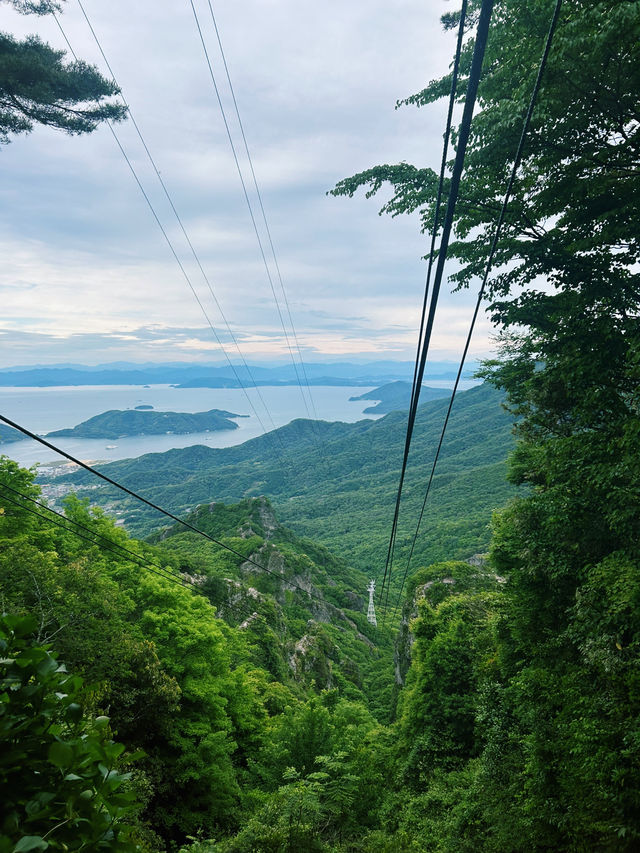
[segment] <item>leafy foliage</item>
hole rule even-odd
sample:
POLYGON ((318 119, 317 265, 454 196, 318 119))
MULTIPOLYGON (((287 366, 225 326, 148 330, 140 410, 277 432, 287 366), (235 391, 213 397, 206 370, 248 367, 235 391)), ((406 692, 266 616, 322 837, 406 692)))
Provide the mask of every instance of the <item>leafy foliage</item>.
MULTIPOLYGON (((343 583, 360 575, 320 546, 298 539, 278 524, 267 502, 250 500, 234 507, 217 504, 198 509, 197 522, 247 555, 266 559, 276 576, 267 575, 208 543, 192 549, 191 534, 165 530, 154 545, 133 541, 101 513, 70 497, 66 503, 65 515, 144 559, 201 580, 201 596, 145 571, 126 553, 106 552, 0 498, 0 594, 7 609, 32 616, 40 642, 54 640, 71 666, 86 678, 82 701, 96 714, 108 712, 111 726, 129 750, 145 749, 136 766, 135 789, 147 844, 156 851, 166 842, 181 842, 198 832, 232 835, 245 815, 255 810, 256 793, 269 795, 284 784, 287 767, 299 766, 302 779, 322 772, 317 761, 346 750, 358 767, 357 779, 368 779, 354 732, 367 733, 379 725, 364 706, 367 696, 378 716, 387 717, 391 680, 391 634, 382 632, 379 648, 360 631, 372 631, 363 614, 338 605, 363 607, 363 599, 349 597, 343 583), (208 596, 217 600, 229 623, 217 618, 208 596), (313 599, 290 584, 303 583, 316 593, 313 599), (324 700, 314 699, 325 685, 332 687, 324 700), (256 589, 265 578, 264 592, 256 589)), ((0 497, 3 482, 31 497, 39 497, 32 475, 5 458, 0 465, 0 497)), ((336 826, 347 814, 337 811, 336 826)))
POLYGON ((46 648, 34 642, 33 637, 37 624, 33 618, 4 616, 0 621, 0 793, 4 813, 0 827, 0 850, 4 852, 89 849, 126 852, 140 849, 133 836, 132 817, 135 810, 135 795, 129 783, 129 775, 120 769, 125 747, 107 738, 108 722, 107 717, 85 718, 81 704, 81 678, 69 675, 46 648))
MULTIPOLYGON (((97 69, 80 60, 64 62, 65 52, 52 48, 35 35, 19 41, 6 33, 0 33, 0 144, 10 142, 10 135, 30 132, 35 124, 46 125, 74 135, 93 131, 104 120, 119 121, 126 117, 126 106, 107 100, 120 92, 115 84, 100 75, 97 69)), ((47 14, 59 10, 59 5, 45 0, 30 2, 23 0, 9 0, 20 13, 47 14)))

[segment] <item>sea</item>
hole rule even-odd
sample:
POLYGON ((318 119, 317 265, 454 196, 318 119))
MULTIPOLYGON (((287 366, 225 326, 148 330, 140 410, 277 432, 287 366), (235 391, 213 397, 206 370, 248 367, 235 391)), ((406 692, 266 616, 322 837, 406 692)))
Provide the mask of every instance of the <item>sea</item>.
MULTIPOLYGON (((113 409, 133 409, 137 406, 152 406, 155 411, 196 412, 218 409, 246 416, 237 418, 238 429, 178 435, 137 436, 119 439, 53 438, 51 442, 87 463, 107 462, 201 444, 211 447, 233 446, 287 424, 297 418, 314 418, 327 421, 353 422, 365 418, 375 419, 381 415, 364 414, 364 409, 376 404, 370 400, 353 401, 348 398, 371 391, 374 386, 311 386, 311 399, 296 386, 266 386, 242 389, 179 388, 169 385, 131 386, 0 387, 0 413, 40 435, 56 430, 75 426, 91 417, 113 409)), ((0 445, 0 451, 25 467, 37 464, 48 465, 62 461, 63 457, 32 439, 0 445)), ((428 381, 431 387, 452 387, 448 380, 428 381)), ((471 380, 463 384, 465 388, 477 384, 471 380)))

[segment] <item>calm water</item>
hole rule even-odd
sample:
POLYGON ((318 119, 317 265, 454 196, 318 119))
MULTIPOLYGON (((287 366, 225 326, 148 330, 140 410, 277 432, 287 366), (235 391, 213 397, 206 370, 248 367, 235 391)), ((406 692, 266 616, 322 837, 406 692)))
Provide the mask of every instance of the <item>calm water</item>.
MULTIPOLYGON (((147 404, 157 411, 200 412, 215 408, 250 416, 237 419, 239 429, 208 433, 135 437, 114 440, 104 439, 58 438, 51 440, 63 449, 85 461, 112 460, 135 457, 148 453, 202 444, 212 447, 225 447, 239 444, 298 418, 308 416, 299 387, 266 387, 245 391, 241 389, 180 389, 165 385, 148 386, 94 386, 39 388, 0 388, 0 412, 38 434, 75 426, 84 420, 111 409, 125 409, 147 404)), ((315 412, 320 420, 349 422, 377 416, 363 414, 364 409, 372 405, 371 401, 349 401, 349 397, 364 394, 370 387, 333 387, 315 386, 311 390, 315 412)), ((60 460, 60 456, 31 439, 1 446, 0 451, 25 466, 40 462, 47 463, 60 460)), ((431 386, 450 387, 452 383, 431 381, 431 386)), ((464 387, 476 384, 468 381, 464 387)))

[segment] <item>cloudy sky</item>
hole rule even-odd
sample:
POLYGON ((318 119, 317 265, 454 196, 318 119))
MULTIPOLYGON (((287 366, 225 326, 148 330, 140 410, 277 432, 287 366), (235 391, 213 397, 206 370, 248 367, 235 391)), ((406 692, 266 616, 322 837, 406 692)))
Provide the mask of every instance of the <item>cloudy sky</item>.
MULTIPOLYGON (((392 219, 376 215, 383 199, 326 197, 326 192, 341 178, 377 164, 404 161, 438 167, 445 106, 394 109, 396 100, 417 91, 448 68, 454 37, 441 31, 438 17, 453 6, 444 0, 312 0, 215 0, 214 8, 298 336, 305 357, 316 361, 347 357, 413 359, 424 279, 427 238, 419 234, 417 218, 392 219)), ((107 127, 88 136, 72 137, 40 128, 0 149, 0 301, 0 366, 63 362, 221 360, 224 355, 107 127)), ((244 356, 252 361, 285 359, 286 343, 199 39, 190 0, 82 1, 244 356)), ((131 122, 117 126, 118 134, 222 344, 237 356, 224 322, 169 207, 131 122)), ((433 359, 456 360, 464 339, 474 295, 444 293, 433 345, 433 359)), ((251 180, 225 80, 207 0, 194 0, 250 193, 251 180)), ((107 71, 76 0, 67 0, 60 20, 76 54, 107 71)), ((0 29, 20 35, 36 31, 54 46, 66 46, 52 18, 18 17, 6 3, 0 3, 0 29)), ((490 352, 489 326, 480 322, 471 356, 490 352)))

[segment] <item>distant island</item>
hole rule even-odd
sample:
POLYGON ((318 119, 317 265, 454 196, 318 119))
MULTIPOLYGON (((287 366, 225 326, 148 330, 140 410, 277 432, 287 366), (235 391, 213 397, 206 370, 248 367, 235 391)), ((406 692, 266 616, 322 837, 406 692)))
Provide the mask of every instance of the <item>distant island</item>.
POLYGON ((17 430, 4 424, 0 424, 0 445, 10 443, 24 439, 25 436, 17 430))
POLYGON ((151 405, 147 404, 143 404, 133 407, 137 411, 141 411, 152 410, 155 408, 151 405))
POLYGON ((48 433, 48 437, 72 437, 116 439, 135 436, 173 434, 180 435, 201 432, 238 429, 238 424, 229 419, 248 416, 215 409, 206 412, 192 413, 141 411, 135 410, 111 410, 91 418, 72 428, 58 430, 48 433))
MULTIPOLYGON (((412 383, 401 381, 396 381, 387 384, 358 396, 349 397, 350 401, 370 400, 379 401, 377 405, 366 408, 363 413, 370 414, 386 414, 392 411, 408 410, 411 396, 412 383)), ((449 396, 451 391, 445 389, 440 389, 422 385, 420 396, 420 403, 449 396)))

